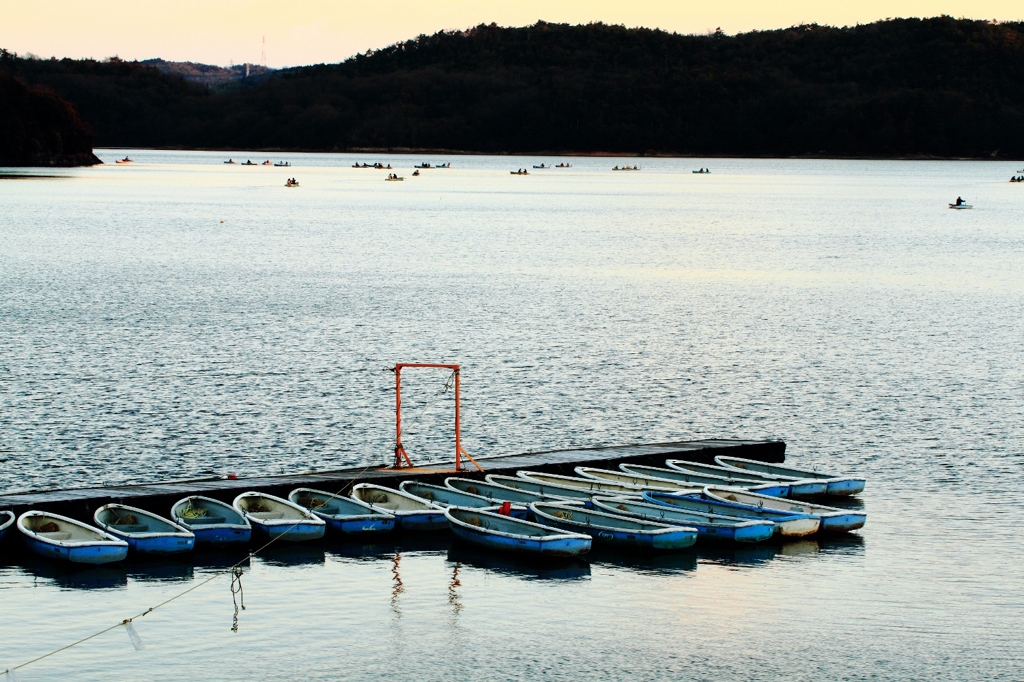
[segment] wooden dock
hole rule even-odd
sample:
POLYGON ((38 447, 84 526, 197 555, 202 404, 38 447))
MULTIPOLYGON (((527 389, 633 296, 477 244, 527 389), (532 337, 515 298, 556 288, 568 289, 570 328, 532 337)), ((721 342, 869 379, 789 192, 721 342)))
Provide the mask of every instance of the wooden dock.
MULTIPOLYGON (((296 487, 310 487, 332 492, 347 493, 351 486, 362 481, 371 481, 394 487, 409 479, 441 483, 445 477, 455 475, 453 462, 440 462, 414 468, 394 469, 356 467, 324 472, 229 479, 224 478, 30 492, 0 495, 0 509, 9 509, 19 514, 30 509, 48 511, 90 522, 95 509, 112 501, 134 506, 165 516, 174 502, 186 496, 200 494, 230 503, 241 492, 255 490, 283 496, 296 487)), ((714 456, 724 454, 775 463, 784 462, 786 444, 781 441, 757 441, 713 439, 703 440, 559 450, 477 458, 486 473, 514 475, 517 470, 525 469, 573 475, 576 465, 615 469, 623 462, 663 466, 666 459, 675 458, 712 464, 714 456)), ((464 463, 464 471, 457 475, 474 478, 484 476, 468 463, 464 463)))

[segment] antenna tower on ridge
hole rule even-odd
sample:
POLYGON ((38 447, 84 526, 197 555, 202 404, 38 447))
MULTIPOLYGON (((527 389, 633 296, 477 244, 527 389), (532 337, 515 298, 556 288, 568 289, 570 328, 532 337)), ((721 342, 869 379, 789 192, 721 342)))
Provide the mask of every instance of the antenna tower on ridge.
POLYGON ((263 67, 266 67, 267 60, 266 56, 265 39, 265 35, 262 38, 262 44, 261 63, 263 67))

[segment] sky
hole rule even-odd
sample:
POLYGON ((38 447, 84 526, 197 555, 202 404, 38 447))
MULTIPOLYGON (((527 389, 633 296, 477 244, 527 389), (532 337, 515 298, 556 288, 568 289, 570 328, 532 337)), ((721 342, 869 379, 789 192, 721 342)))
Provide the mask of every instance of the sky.
POLYGON ((0 0, 0 47, 19 53, 48 57, 147 59, 152 57, 223 65, 260 62, 265 48, 267 65, 274 67, 341 61, 359 52, 444 29, 464 29, 484 22, 517 27, 543 20, 560 23, 587 23, 591 21, 656 28, 683 33, 702 33, 720 28, 727 33, 786 27, 803 23, 850 25, 892 17, 950 16, 1009 21, 1024 19, 1024 2, 1004 0, 721 0, 709 2, 683 0, 376 0, 0 0))

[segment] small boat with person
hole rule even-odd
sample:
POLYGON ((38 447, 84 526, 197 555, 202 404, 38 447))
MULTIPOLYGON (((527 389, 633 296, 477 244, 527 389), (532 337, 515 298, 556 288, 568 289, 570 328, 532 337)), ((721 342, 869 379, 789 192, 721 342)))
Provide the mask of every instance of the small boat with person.
MULTIPOLYGON (((429 503, 445 508, 454 506, 468 508, 493 509, 502 504, 478 494, 472 494, 437 485, 412 481, 404 481, 399 486, 400 490, 415 496, 429 503)), ((509 503, 509 514, 515 518, 525 519, 527 515, 527 507, 522 504, 513 505, 509 503)))
POLYGON ((130 550, 139 554, 151 554, 164 555, 184 553, 192 550, 195 544, 195 535, 187 528, 170 520, 144 510, 117 503, 110 503, 100 507, 94 512, 93 520, 100 529, 128 543, 130 550))
POLYGON ((525 169, 521 168, 516 171, 510 171, 511 176, 512 175, 529 175, 529 172, 525 169))
POLYGON ((784 478, 789 477, 795 480, 815 480, 824 484, 824 490, 817 494, 824 494, 832 496, 850 496, 859 494, 865 489, 866 479, 859 477, 843 476, 839 474, 781 464, 767 463, 743 458, 726 456, 718 456, 714 459, 722 466, 734 470, 784 478))
POLYGON ((386 181, 392 182, 397 181, 404 181, 404 177, 399 176, 396 174, 389 174, 386 179, 386 181))
POLYGON ((691 172, 694 174, 709 174, 711 171, 707 168, 703 167, 698 170, 692 170, 691 172))
POLYGON ((276 167, 290 167, 290 162, 285 161, 283 162, 278 162, 274 163, 275 168, 276 167))
POLYGON ((108 533, 76 520, 55 514, 38 511, 27 511, 19 517, 16 524, 24 542, 29 550, 40 556, 77 563, 90 564, 105 564, 124 560, 128 553, 128 543, 108 533))
POLYGON ((543 169, 550 168, 547 166, 543 163, 542 163, 538 165, 533 165, 534 170, 535 169, 543 169))
POLYGON ((122 159, 119 159, 115 160, 116 165, 117 164, 130 164, 134 162, 135 161, 127 156, 122 159))
POLYGON ((287 500, 309 511, 324 521, 331 530, 347 535, 356 535, 360 536, 381 534, 393 531, 397 523, 394 515, 377 511, 367 504, 358 500, 310 488, 297 488, 289 493, 287 500))
POLYGON ((572 166, 571 164, 562 162, 554 167, 557 168, 571 168, 572 166))
POLYGON ((299 182, 294 178, 290 178, 286 181, 285 186, 288 187, 299 187, 299 182))
POLYGON ((301 542, 323 538, 326 527, 326 522, 308 510, 288 500, 261 492, 249 491, 237 496, 232 503, 235 509, 242 513, 256 531, 267 538, 293 542, 301 542))
POLYGON ((396 518, 396 528, 407 531, 426 531, 443 530, 449 526, 443 508, 403 491, 369 483, 359 483, 354 486, 350 495, 355 499, 369 504, 375 511, 393 514, 396 518))
POLYGON ((230 158, 222 163, 226 164, 230 164, 233 165, 238 163, 232 159, 231 160, 230 158))
POLYGON ((259 165, 255 163, 250 160, 247 160, 247 161, 239 165, 246 166, 255 166, 259 165))
POLYGON ((774 533, 774 525, 772 521, 764 519, 744 519, 730 516, 671 508, 665 505, 608 498, 595 497, 593 501, 595 509, 671 525, 684 526, 696 528, 700 538, 741 543, 755 543, 770 539, 774 533))
POLYGON ((950 209, 960 210, 967 209, 972 209, 973 207, 962 199, 962 197, 958 197, 955 203, 950 203, 949 206, 950 209))
POLYGON ((737 504, 760 510, 766 509, 819 516, 821 520, 820 532, 848 532, 865 526, 867 514, 862 512, 842 509, 806 502, 791 500, 753 493, 742 489, 713 486, 707 486, 703 492, 703 497, 714 501, 737 504))
POLYGON ((476 508, 450 507, 443 512, 454 535, 463 541, 491 549, 548 557, 573 557, 590 552, 593 539, 587 534, 567 531, 476 508))
POLYGON ((174 522, 192 531, 195 536, 196 545, 207 546, 221 546, 249 543, 253 527, 241 513, 229 504, 207 497, 195 495, 181 499, 172 506, 170 516, 174 522))
POLYGON ((14 512, 5 510, 0 512, 0 542, 2 542, 4 538, 12 527, 16 519, 14 512))
POLYGON ((821 519, 817 515, 804 513, 777 511, 773 509, 755 508, 740 504, 718 501, 688 494, 682 495, 671 493, 645 492, 643 496, 644 501, 667 506, 671 508, 746 519, 757 519, 773 521, 775 534, 785 537, 804 537, 815 533, 820 529, 821 519))
POLYGON ((531 512, 540 523, 572 532, 590 535, 597 544, 665 551, 680 550, 692 546, 696 541, 698 533, 696 528, 666 524, 563 503, 536 503, 530 505, 531 512))
POLYGON ((637 165, 627 165, 620 167, 616 165, 612 170, 615 171, 639 171, 640 167, 637 165))

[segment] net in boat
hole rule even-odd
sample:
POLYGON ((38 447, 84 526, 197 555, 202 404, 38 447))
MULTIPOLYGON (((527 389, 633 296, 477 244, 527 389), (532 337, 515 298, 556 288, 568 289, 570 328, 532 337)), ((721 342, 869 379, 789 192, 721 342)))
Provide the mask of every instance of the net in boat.
POLYGON ((204 517, 208 515, 208 510, 202 507, 198 507, 193 504, 193 500, 190 498, 186 507, 179 512, 181 517, 187 519, 195 519, 204 517))

